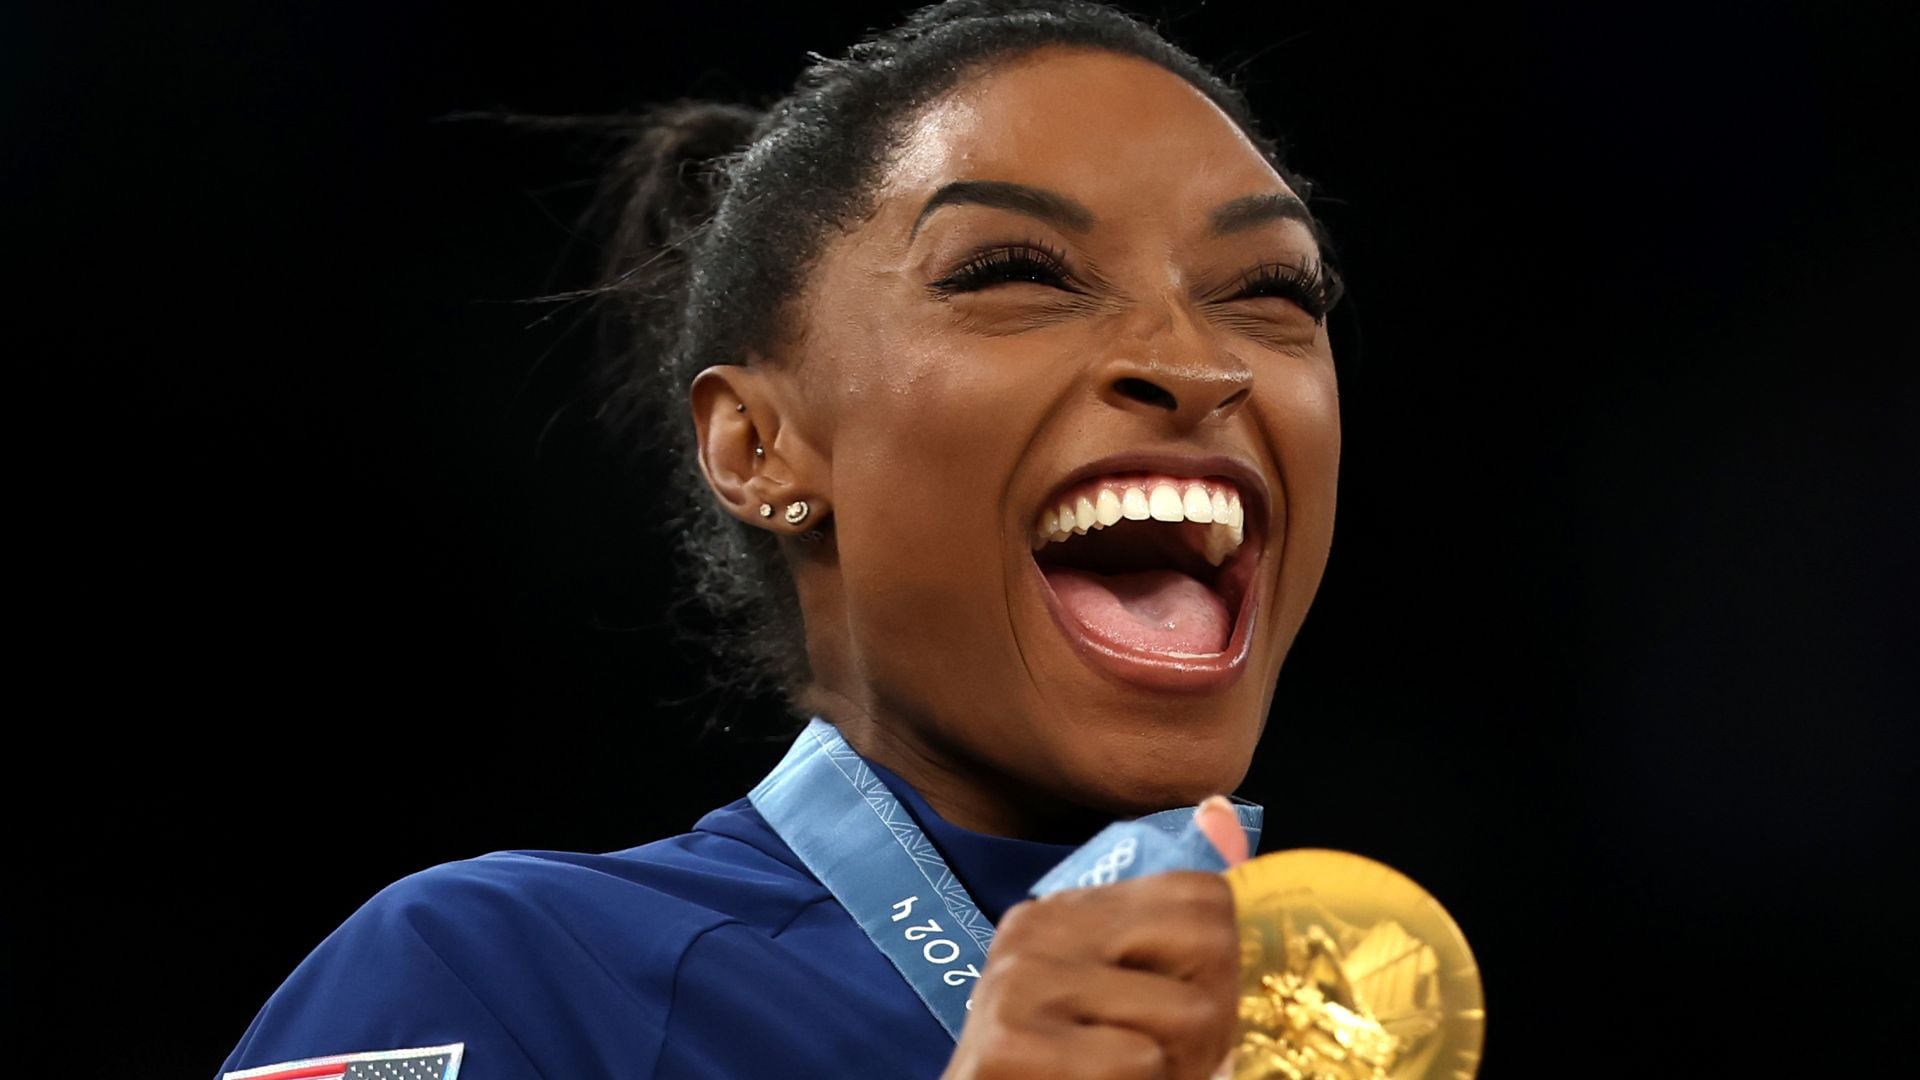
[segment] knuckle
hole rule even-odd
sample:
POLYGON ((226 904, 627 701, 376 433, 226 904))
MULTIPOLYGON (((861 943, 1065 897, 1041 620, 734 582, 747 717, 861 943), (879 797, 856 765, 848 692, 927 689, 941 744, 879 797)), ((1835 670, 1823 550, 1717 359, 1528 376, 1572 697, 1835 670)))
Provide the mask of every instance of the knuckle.
POLYGON ((999 1022, 1006 1010, 1006 1000, 1008 996, 999 980, 990 968, 980 981, 972 996, 966 1029, 971 1030, 976 1027, 984 1027, 999 1022))
POLYGON ((1196 991, 1187 998, 1182 1007, 1185 1026, 1190 1030, 1201 1032, 1210 1032, 1221 1024, 1225 1010, 1215 996, 1196 991))
POLYGON ((1203 947, 1214 956, 1225 959, 1237 967, 1239 955, 1240 934, 1237 924, 1226 920, 1217 925, 1206 928, 1203 932, 1203 947))
POLYGON ((1066 977, 1065 966, 1045 956, 1015 953, 992 962, 983 980, 974 1009, 976 1015, 984 1011, 1004 1023, 1021 1023, 1027 1017, 1048 1011, 1066 994, 1071 992, 1072 980, 1066 977))
POLYGON ((1209 996, 1204 1006, 1203 1027, 1225 1041, 1229 1041, 1238 1026, 1238 1002, 1228 997, 1219 997, 1209 996))
POLYGON ((1033 933, 1035 923, 1047 921, 1037 901, 1028 900, 1015 905, 1004 913, 995 931, 995 945, 1017 948, 1033 933))
POLYGON ((1231 891, 1221 875, 1195 871, 1171 871, 1138 880, 1154 905, 1165 911, 1171 908, 1184 916, 1207 917, 1218 911, 1231 909, 1231 891))
POLYGON ((1196 987, 1181 997, 1175 1011, 1176 1021, 1183 1030, 1195 1036, 1211 1039, 1225 1023, 1229 1016, 1228 1005, 1219 995, 1202 991, 1196 987))
POLYGON ((1170 1064, 1165 1048, 1155 1041, 1142 1035, 1122 1041, 1116 1053, 1116 1064, 1121 1075, 1131 1076, 1158 1077, 1167 1074, 1170 1064))
POLYGON ((995 1068, 993 1075, 1012 1078, 1045 1075, 1055 1066, 1055 1049, 1050 1041, 1032 1032, 1016 1029, 1006 1031, 999 1040, 992 1061, 995 1068))
POLYGON ((1033 955, 1014 950, 1004 955, 997 955, 991 961, 983 978, 983 984, 990 979, 996 987, 1003 985, 1018 985, 1033 980, 1032 970, 1036 965, 1033 955))
POLYGON ((1218 874, 1192 871, 1167 875, 1172 879, 1169 883, 1174 899, 1178 902, 1205 910, 1232 909, 1232 893, 1224 877, 1218 874))

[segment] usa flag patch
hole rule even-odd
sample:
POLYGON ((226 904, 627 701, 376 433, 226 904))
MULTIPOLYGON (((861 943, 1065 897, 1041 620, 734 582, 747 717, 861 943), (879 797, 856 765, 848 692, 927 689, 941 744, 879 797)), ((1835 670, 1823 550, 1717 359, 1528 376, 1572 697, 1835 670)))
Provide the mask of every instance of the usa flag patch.
POLYGON ((225 1073, 223 1080, 457 1080, 464 1042, 442 1046, 357 1053, 293 1061, 225 1073))

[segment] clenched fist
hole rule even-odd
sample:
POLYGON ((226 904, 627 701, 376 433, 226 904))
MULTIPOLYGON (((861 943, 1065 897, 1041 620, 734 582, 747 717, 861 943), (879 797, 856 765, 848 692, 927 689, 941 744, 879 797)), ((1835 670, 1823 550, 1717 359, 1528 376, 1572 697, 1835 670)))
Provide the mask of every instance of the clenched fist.
MULTIPOLYGON (((1238 940, 1231 892, 1220 874, 1175 871, 1096 888, 1068 890, 1011 908, 998 927, 985 974, 972 997, 972 1011, 944 1076, 949 1080, 996 1080, 1043 1077, 1076 1080, 1207 1080, 1225 1060, 1235 1038, 1238 973, 1238 940)), ((1228 803, 1212 798, 1198 810, 1199 823, 1230 863, 1246 859, 1246 843, 1228 803)))

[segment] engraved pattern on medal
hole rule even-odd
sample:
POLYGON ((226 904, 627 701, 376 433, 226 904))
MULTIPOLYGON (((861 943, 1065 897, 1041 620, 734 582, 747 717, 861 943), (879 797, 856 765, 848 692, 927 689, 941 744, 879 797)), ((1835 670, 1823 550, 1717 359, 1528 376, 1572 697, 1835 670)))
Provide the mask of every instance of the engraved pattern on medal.
POLYGON ((1406 876, 1378 862, 1345 852, 1298 849, 1265 855, 1230 869, 1241 942, 1240 1036, 1230 1060, 1232 1080, 1472 1080, 1477 1073, 1485 1021, 1480 975, 1464 935, 1437 901, 1406 876))
POLYGON ((1256 992, 1243 995, 1238 1006, 1243 1029, 1233 1075, 1238 1080, 1284 1077, 1288 1080, 1390 1080, 1397 1063, 1418 1055, 1441 1022, 1437 981, 1438 959, 1433 949, 1390 919, 1363 929, 1345 923, 1318 907, 1304 920, 1283 912, 1275 940, 1243 939, 1243 965, 1264 970, 1256 992))

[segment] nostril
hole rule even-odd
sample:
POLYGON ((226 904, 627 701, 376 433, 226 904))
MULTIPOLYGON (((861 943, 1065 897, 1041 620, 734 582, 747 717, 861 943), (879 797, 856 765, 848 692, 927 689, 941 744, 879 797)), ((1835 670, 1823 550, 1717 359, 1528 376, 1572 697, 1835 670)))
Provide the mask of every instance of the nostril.
POLYGON ((1149 405, 1173 410, 1177 409, 1177 400, 1169 391, 1147 380, 1133 377, 1117 379, 1113 388, 1123 396, 1149 405))

